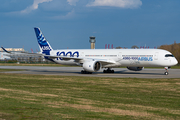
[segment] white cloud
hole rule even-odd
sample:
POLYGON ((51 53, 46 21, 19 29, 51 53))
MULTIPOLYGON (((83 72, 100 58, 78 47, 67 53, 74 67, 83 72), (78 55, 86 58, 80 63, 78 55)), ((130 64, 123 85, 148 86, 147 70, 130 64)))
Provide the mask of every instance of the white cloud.
POLYGON ((67 0, 67 2, 71 5, 76 6, 76 2, 80 1, 78 0, 67 0))
POLYGON ((69 19, 74 17, 75 15, 75 10, 73 9, 65 15, 64 16, 62 15, 52 17, 52 19, 58 20, 63 19, 69 19))
POLYGON ((128 8, 137 8, 142 5, 142 1, 140 0, 95 0, 95 1, 88 4, 87 5, 88 7, 93 6, 109 6, 113 7, 128 8))
POLYGON ((40 3, 49 2, 54 1, 52 0, 34 0, 33 5, 32 5, 21 11, 21 13, 28 13, 34 10, 38 9, 38 7, 40 3))

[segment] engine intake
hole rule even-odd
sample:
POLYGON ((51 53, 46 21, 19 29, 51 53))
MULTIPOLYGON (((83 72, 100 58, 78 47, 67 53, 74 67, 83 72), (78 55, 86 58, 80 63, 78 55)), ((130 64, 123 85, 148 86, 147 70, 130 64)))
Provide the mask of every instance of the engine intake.
POLYGON ((99 71, 101 67, 101 63, 98 61, 88 61, 84 63, 83 64, 83 69, 86 71, 91 72, 95 72, 99 71))

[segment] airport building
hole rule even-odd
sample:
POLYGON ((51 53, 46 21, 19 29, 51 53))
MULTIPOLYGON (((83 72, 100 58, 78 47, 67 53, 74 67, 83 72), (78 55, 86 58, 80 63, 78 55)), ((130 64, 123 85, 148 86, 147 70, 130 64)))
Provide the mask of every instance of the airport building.
MULTIPOLYGON (((14 59, 12 58, 14 57, 9 54, 3 51, 1 47, 0 50, 0 60, 5 60, 14 59)), ((4 48, 8 51, 13 53, 17 52, 16 53, 26 52, 25 51, 23 48, 4 48)))
POLYGON ((32 54, 33 55, 26 55, 22 54, 27 52, 28 54, 27 50, 26 52, 23 48, 4 48, 8 51, 13 53, 15 54, 10 54, 3 51, 1 47, 0 49, 0 60, 2 61, 15 60, 19 62, 23 62, 27 63, 34 62, 43 62, 45 61, 44 58, 40 57, 41 56, 36 56, 32 54))

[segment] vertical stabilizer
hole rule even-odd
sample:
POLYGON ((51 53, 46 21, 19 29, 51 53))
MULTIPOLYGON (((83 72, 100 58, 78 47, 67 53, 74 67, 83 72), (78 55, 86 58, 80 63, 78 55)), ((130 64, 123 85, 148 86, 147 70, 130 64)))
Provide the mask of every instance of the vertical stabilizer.
POLYGON ((53 50, 52 48, 42 33, 40 29, 40 28, 35 27, 34 29, 36 34, 37 39, 41 52, 47 55, 50 55, 50 51, 53 50))

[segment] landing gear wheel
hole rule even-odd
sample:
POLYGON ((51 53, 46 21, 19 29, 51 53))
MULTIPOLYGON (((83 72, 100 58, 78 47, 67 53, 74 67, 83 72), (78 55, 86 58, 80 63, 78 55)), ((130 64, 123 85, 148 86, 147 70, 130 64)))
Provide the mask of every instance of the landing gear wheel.
POLYGON ((165 71, 164 75, 168 75, 170 73, 166 72, 165 71))
POLYGON ((107 70, 103 70, 103 73, 114 73, 114 70, 111 70, 109 67, 107 70))
POLYGON ((81 74, 84 74, 84 71, 82 69, 81 74))
POLYGON ((81 74, 92 74, 92 72, 88 72, 83 70, 82 69, 81 74))
POLYGON ((170 67, 165 67, 165 71, 164 75, 168 75, 168 73, 169 75, 168 70, 170 67))

